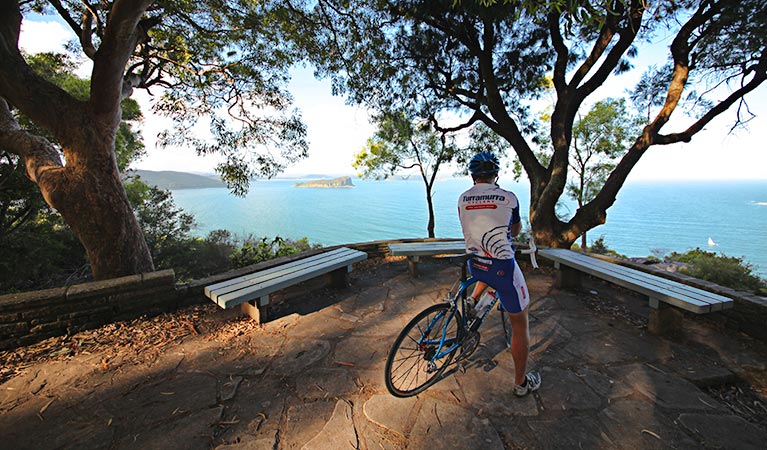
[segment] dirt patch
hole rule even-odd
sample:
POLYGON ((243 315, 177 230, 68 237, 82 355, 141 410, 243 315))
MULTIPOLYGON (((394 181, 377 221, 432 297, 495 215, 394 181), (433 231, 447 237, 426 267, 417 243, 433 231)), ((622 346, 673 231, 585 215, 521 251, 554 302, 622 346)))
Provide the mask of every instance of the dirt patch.
POLYGON ((133 320, 108 324, 99 328, 80 332, 73 335, 51 338, 29 346, 0 352, 0 383, 24 372, 26 368, 34 364, 52 361, 61 361, 83 354, 96 354, 103 355, 101 363, 104 369, 115 368, 115 364, 138 364, 156 360, 163 351, 170 346, 179 344, 185 339, 192 336, 204 335, 204 339, 226 341, 259 328, 258 324, 246 317, 223 312, 213 304, 205 304, 182 309, 150 318, 144 317, 133 320))

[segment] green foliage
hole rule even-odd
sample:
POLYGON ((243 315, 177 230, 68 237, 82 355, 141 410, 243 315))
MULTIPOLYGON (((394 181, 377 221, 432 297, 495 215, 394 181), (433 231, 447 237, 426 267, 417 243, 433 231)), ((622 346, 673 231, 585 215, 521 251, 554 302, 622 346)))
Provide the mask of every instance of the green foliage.
MULTIPOLYGON (((626 258, 626 256, 619 253, 609 248, 605 241, 604 235, 600 235, 600 237, 594 241, 593 241, 591 246, 587 248, 588 252, 596 254, 607 255, 619 258, 626 258)), ((575 246, 573 248, 579 248, 581 247, 575 246)))
MULTIPOLYGON (((49 81, 60 87, 78 100, 85 101, 90 95, 90 80, 78 77, 75 72, 78 66, 71 55, 55 53, 41 53, 27 56, 27 62, 33 70, 49 81)), ((127 98, 121 101, 122 120, 117 131, 115 146, 115 153, 119 170, 124 171, 133 162, 144 156, 146 152, 141 133, 133 128, 144 118, 137 101, 127 98)), ((15 118, 23 128, 47 139, 59 148, 58 144, 50 133, 34 124, 26 116, 20 115, 15 118)))
POLYGON ((184 280, 200 278, 231 269, 230 256, 234 251, 236 244, 227 230, 213 230, 204 239, 191 236, 191 231, 194 226, 194 217, 176 206, 170 192, 149 186, 136 177, 125 182, 126 191, 137 218, 144 231, 145 237, 157 269, 174 269, 177 279, 184 280))
POLYGON ((163 86, 163 94, 155 98, 154 111, 173 120, 173 127, 159 135, 160 145, 189 147, 201 154, 219 153, 223 161, 216 169, 224 181, 236 195, 242 195, 247 191, 249 179, 258 176, 272 177, 291 164, 307 155, 306 129, 299 112, 291 107, 292 98, 287 89, 290 69, 301 55, 292 43, 303 30, 284 20, 283 2, 238 0, 207 0, 203 1, 151 2, 148 15, 154 23, 148 33, 151 45, 143 47, 142 62, 132 67, 132 74, 146 78, 146 88, 156 84, 163 86), (196 131, 201 128, 207 128, 203 134, 196 131))
POLYGON ((282 256, 286 256, 321 247, 319 244, 310 244, 306 237, 297 240, 285 239, 278 236, 271 240, 265 237, 257 238, 251 236, 244 240, 243 245, 234 251, 231 256, 232 265, 236 268, 240 268, 282 256))
POLYGON ((767 284, 764 280, 753 274, 753 266, 742 259, 706 251, 698 248, 684 253, 672 252, 666 259, 672 261, 687 263, 689 267, 680 271, 690 276, 709 281, 727 287, 738 290, 754 292, 763 295, 767 294, 767 284))
MULTIPOLYGON (((204 239, 190 235, 195 219, 176 206, 170 193, 147 185, 135 176, 124 183, 129 200, 142 227, 157 269, 174 269, 178 281, 201 278, 258 262, 321 247, 309 243, 306 237, 294 241, 278 237, 274 239, 248 237, 242 245, 227 230, 213 230, 204 239)), ((0 241, 0 294, 12 292, 56 287, 88 281, 89 267, 84 249, 60 216, 49 208, 40 199, 37 208, 32 208, 26 219, 12 223, 0 222, 9 226, 3 228, 0 241)), ((0 196, 14 197, 7 174, 0 169, 0 187, 9 187, 0 191, 0 196)), ((25 205, 23 201, 17 199, 5 203, 9 205, 25 205)), ((0 218, 8 219, 14 210, 10 208, 0 218)))
POLYGON ((25 176, 24 168, 17 156, 0 151, 0 250, 0 293, 49 288, 83 281, 87 279, 88 265, 84 249, 59 214, 50 208, 45 202, 36 186, 25 176))
POLYGON ((609 175, 615 167, 615 161, 625 153, 640 130, 639 121, 630 114, 626 107, 624 99, 607 99, 596 103, 586 115, 574 123, 570 165, 576 178, 570 181, 567 186, 568 195, 581 206, 593 199, 598 193, 609 175))
POLYGON ((51 288, 86 281, 89 273, 87 260, 84 249, 68 227, 64 224, 59 215, 44 207, 30 220, 26 221, 11 233, 0 239, 0 294, 31 290, 51 288))
POLYGON ((35 218, 42 212, 49 212, 50 210, 36 186, 25 175, 25 169, 18 156, 0 150, 0 242, 31 220, 35 218))

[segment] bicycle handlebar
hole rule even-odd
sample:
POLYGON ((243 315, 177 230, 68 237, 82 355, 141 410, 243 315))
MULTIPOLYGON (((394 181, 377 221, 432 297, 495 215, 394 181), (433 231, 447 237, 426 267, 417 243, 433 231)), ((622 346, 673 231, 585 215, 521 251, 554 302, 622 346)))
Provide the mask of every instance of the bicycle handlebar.
MULTIPOLYGON (((536 257, 537 247, 535 243, 534 238, 531 237, 528 242, 528 248, 526 249, 519 250, 520 253, 525 254, 529 254, 533 268, 538 269, 539 267, 536 257)), ((465 267, 465 263, 471 259, 476 258, 482 258, 482 255, 472 254, 463 254, 459 255, 453 256, 448 257, 452 260, 457 260, 465 267)))

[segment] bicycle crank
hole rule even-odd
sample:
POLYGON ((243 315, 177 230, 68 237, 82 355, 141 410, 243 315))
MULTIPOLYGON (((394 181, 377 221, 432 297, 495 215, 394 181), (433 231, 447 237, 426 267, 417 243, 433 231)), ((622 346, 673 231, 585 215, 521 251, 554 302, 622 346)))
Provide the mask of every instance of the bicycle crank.
POLYGON ((463 341, 461 345, 461 351, 457 359, 460 360, 470 357, 478 347, 480 342, 480 332, 474 331, 469 334, 463 341))

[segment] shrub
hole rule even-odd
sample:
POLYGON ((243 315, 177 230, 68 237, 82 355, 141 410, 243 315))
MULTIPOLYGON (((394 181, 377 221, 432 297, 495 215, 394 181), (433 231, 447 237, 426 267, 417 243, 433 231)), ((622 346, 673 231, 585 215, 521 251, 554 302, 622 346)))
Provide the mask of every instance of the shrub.
POLYGON ((753 266, 742 259, 706 251, 697 248, 684 253, 672 253, 667 259, 690 264, 688 268, 680 270, 681 272, 693 277, 705 280, 734 289, 759 293, 763 295, 767 293, 767 283, 752 273, 753 266))
POLYGON ((619 253, 609 248, 605 242, 605 238, 603 234, 599 238, 592 242, 592 245, 587 249, 591 253, 604 255, 608 255, 619 258, 626 258, 626 256, 619 253))
POLYGON ((312 249, 321 248, 320 244, 310 244, 306 237, 297 240, 285 239, 278 236, 271 240, 267 237, 263 237, 255 239, 250 235, 245 241, 241 247, 234 250, 231 256, 232 265, 236 268, 240 268, 278 257, 291 255, 312 249))

